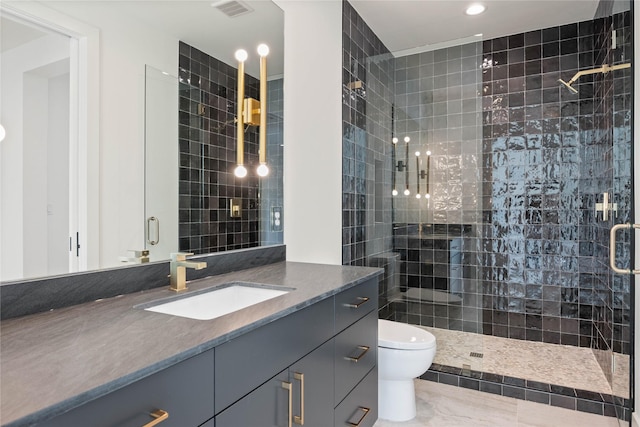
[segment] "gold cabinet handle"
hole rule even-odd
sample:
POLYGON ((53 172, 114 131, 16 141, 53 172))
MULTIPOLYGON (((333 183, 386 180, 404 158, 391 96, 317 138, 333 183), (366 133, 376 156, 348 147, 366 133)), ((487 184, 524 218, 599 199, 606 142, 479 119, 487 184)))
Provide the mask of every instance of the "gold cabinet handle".
POLYGON ((355 413, 348 422, 347 421, 348 425, 356 427, 360 426, 360 425, 370 411, 370 408, 363 407, 359 407, 358 410, 359 411, 363 412, 362 416, 361 416, 357 422, 357 423, 350 420, 353 419, 356 414, 355 413))
POLYGON ((292 384, 289 382, 282 382, 281 384, 282 388, 286 389, 288 392, 288 402, 287 425, 288 427, 292 427, 292 384))
POLYGON ((361 358, 365 356, 366 353, 370 350, 370 346, 358 346, 357 349, 361 352, 357 355, 349 355, 344 358, 348 360, 357 363, 361 358))
POLYGON ((295 423, 300 425, 304 425, 304 406, 305 408, 304 399, 304 374, 296 372, 294 374, 294 379, 300 381, 300 416, 294 416, 293 419, 295 423))
POLYGON ((367 297, 358 297, 357 299, 358 301, 357 302, 349 303, 348 303, 344 305, 350 308, 354 308, 356 309, 358 308, 362 305, 369 301, 369 298, 367 297))
POLYGON ((151 421, 143 426, 144 427, 153 427, 167 419, 168 419, 169 415, 170 414, 166 411, 159 409, 150 413, 150 416, 154 418, 155 419, 151 421))

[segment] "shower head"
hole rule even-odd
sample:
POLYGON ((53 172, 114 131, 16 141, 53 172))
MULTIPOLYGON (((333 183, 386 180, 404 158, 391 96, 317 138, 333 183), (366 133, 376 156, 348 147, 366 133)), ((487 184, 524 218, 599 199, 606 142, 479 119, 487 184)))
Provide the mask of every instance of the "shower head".
POLYGON ((612 71, 629 68, 631 67, 631 63, 623 63, 610 66, 607 64, 603 64, 601 67, 592 69, 579 71, 567 82, 561 79, 557 80, 569 89, 572 93, 577 94, 578 90, 574 89, 571 85, 578 80, 581 76, 599 73, 606 74, 612 71))
POLYGON ((557 80, 562 84, 574 94, 577 94, 578 92, 578 90, 572 87, 571 84, 572 83, 568 83, 561 79, 557 80))

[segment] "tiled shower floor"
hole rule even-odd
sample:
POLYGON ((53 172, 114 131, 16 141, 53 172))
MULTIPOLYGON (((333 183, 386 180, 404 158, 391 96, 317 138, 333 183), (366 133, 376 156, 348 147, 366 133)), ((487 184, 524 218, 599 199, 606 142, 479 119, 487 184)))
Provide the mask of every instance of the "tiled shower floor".
POLYGON ((629 356, 617 355, 613 392, 591 349, 578 347, 510 339, 429 327, 422 327, 435 335, 437 340, 437 350, 433 363, 461 368, 465 365, 470 365, 471 370, 486 372, 607 394, 613 394, 624 398, 628 398, 629 364, 629 356), (481 358, 471 356, 471 352, 483 354, 481 358))

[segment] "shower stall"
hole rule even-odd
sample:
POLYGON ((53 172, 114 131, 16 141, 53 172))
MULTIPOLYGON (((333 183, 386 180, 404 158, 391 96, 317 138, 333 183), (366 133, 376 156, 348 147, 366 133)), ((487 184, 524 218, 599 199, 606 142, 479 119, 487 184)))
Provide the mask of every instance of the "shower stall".
MULTIPOLYGON (((609 265, 609 232, 613 225, 632 222, 632 76, 630 68, 632 32, 630 2, 624 5, 602 2, 595 19, 483 40, 479 37, 450 43, 445 47, 404 56, 393 56, 348 2, 344 3, 343 31, 343 264, 380 266, 386 269, 380 288, 380 317, 426 327, 439 339, 436 360, 424 379, 620 418, 622 426, 630 417, 631 352, 631 276, 613 273, 609 265)), ((619 231, 614 262, 621 268, 630 268, 631 234, 619 231)))

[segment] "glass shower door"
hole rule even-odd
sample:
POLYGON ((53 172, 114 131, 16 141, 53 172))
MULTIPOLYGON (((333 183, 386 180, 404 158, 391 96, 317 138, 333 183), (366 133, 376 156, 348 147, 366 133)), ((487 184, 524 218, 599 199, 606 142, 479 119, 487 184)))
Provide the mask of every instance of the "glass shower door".
MULTIPOLYGON (((594 316, 594 323, 597 329, 605 332, 604 338, 609 338, 610 346, 608 352, 603 352, 601 347, 596 354, 611 385, 613 400, 620 426, 629 425, 633 370, 632 314, 633 306, 631 287, 635 279, 630 270, 634 268, 633 263, 633 225, 634 220, 633 205, 634 201, 633 170, 632 113, 632 95, 631 91, 632 69, 624 69, 604 76, 596 82, 596 87, 603 91, 603 106, 609 113, 609 132, 602 135, 609 140, 611 169, 609 187, 596 206, 596 221, 608 231, 615 233, 617 238, 609 240, 609 249, 613 249, 616 253, 610 252, 610 268, 607 273, 610 295, 610 308, 605 305, 603 311, 594 316), (626 223, 625 230, 616 233, 612 228, 626 223), (610 337, 606 336, 608 331, 607 324, 611 324, 610 337), (620 269, 629 271, 621 274, 620 269)), ((624 11, 610 17, 610 33, 616 37, 616 48, 606 52, 608 64, 625 64, 631 61, 631 55, 633 32, 631 24, 630 1, 621 1, 616 5, 624 11)))
POLYGON ((481 94, 483 78, 481 41, 465 42, 459 45, 396 58, 396 86, 391 154, 392 163, 394 251, 400 254, 399 291, 394 311, 397 321, 423 326, 435 335, 440 344, 434 363, 452 368, 464 375, 470 376, 472 371, 484 371, 483 311, 481 259, 484 202, 483 153, 482 102, 481 94))

